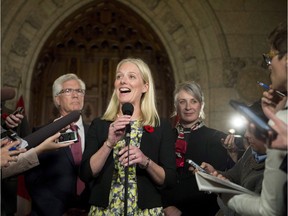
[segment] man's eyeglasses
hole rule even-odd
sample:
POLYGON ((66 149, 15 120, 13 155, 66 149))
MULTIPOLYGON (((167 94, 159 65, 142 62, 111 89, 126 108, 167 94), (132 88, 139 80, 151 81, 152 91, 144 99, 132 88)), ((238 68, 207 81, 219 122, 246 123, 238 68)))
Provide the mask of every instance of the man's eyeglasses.
POLYGON ((272 50, 270 50, 269 53, 263 54, 263 58, 267 66, 270 66, 273 58, 277 55, 281 54, 280 53, 276 51, 272 50))
POLYGON ((57 96, 61 94, 63 94, 67 96, 70 96, 75 93, 79 96, 84 96, 85 94, 85 90, 83 89, 74 89, 68 88, 66 89, 62 89, 57 95, 57 96))

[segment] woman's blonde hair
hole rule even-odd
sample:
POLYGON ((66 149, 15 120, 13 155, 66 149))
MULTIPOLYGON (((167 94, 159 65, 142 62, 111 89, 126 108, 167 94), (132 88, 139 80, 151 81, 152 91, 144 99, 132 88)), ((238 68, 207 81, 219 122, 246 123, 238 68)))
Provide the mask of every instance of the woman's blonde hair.
MULTIPOLYGON (((147 92, 142 94, 142 97, 140 103, 141 103, 140 107, 142 116, 142 124, 144 125, 159 126, 160 124, 160 119, 156 108, 155 95, 154 83, 152 75, 149 67, 143 60, 136 58, 127 58, 120 61, 117 66, 116 71, 117 72, 122 64, 126 63, 130 63, 135 64, 138 68, 140 72, 142 79, 145 84, 148 84, 148 88, 147 92)), ((102 118, 102 119, 110 121, 114 121, 116 118, 120 108, 120 104, 114 88, 114 90, 111 99, 105 112, 102 118)))

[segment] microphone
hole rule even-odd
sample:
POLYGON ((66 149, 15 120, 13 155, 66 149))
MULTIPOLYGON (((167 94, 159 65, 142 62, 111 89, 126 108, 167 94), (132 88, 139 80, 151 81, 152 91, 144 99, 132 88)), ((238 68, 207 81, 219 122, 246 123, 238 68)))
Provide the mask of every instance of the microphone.
MULTIPOLYGON (((128 171, 128 167, 130 162, 129 161, 129 156, 128 159, 128 166, 125 167, 125 173, 124 196, 124 216, 127 216, 128 206, 128 171)), ((134 108, 132 104, 130 103, 124 103, 122 106, 122 112, 124 115, 128 115, 132 116, 133 112, 134 112, 134 108)), ((129 154, 129 148, 130 138, 131 126, 129 122, 126 126, 125 131, 125 145, 128 146, 128 156, 129 154)))
MULTIPOLYGON (((122 112, 124 115, 128 115, 132 116, 134 111, 134 108, 132 104, 130 103, 124 103, 122 106, 122 112)), ((131 125, 129 124, 128 125, 127 123, 126 128, 125 130, 126 136, 130 136, 131 129, 131 125)))
POLYGON ((1 102, 12 99, 15 97, 16 93, 14 89, 10 87, 2 87, 1 90, 1 102))
POLYGON ((124 103, 122 106, 122 112, 124 115, 128 115, 132 116, 134 111, 134 108, 132 104, 130 103, 124 103))
POLYGON ((53 135, 68 125, 78 120, 80 116, 80 111, 72 111, 72 112, 65 116, 37 130, 33 133, 29 135, 24 138, 23 139, 29 143, 29 147, 34 147, 41 143, 49 137, 53 135))

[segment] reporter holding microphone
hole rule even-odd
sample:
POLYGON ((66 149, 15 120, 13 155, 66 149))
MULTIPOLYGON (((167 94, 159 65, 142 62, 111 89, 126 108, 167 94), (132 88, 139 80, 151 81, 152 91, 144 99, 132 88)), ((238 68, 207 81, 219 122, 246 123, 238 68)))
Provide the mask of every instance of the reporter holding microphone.
POLYGON ((42 153, 49 151, 56 150, 60 148, 66 147, 72 144, 74 142, 68 142, 60 144, 54 141, 59 138, 60 134, 59 132, 51 136, 41 143, 34 148, 29 149, 28 151, 24 148, 9 150, 13 147, 17 146, 21 142, 20 140, 12 141, 6 138, 1 140, 1 178, 4 179, 12 176, 17 175, 34 167, 39 165, 39 161, 38 156, 42 153))

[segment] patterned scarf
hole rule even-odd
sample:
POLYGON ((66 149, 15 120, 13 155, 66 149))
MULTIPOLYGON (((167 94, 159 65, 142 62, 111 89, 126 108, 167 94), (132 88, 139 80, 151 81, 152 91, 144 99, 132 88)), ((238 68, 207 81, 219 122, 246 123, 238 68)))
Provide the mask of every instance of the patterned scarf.
MULTIPOLYGON (((184 132, 184 128, 178 121, 176 125, 176 130, 177 128, 178 135, 175 146, 176 160, 176 164, 177 168, 182 167, 184 167, 185 159, 185 155, 187 148, 187 143, 185 139, 184 132)), ((195 124, 193 124, 190 131, 196 130, 204 125, 203 121, 202 120, 198 120, 195 124)))

